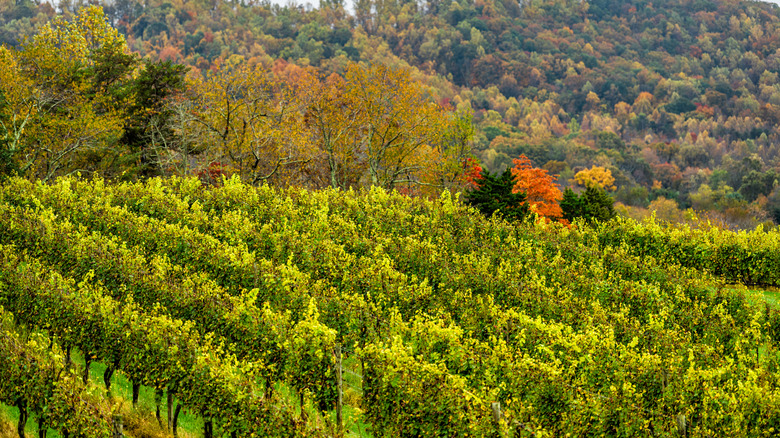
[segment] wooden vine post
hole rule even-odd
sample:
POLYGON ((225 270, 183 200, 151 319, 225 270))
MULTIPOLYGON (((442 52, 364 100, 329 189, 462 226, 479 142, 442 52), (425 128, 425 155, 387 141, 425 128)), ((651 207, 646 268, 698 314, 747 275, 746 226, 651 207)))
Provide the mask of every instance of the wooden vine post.
POLYGON ((167 431, 171 432, 173 428, 173 393, 169 386, 167 393, 167 431))
POLYGON ((112 438, 124 438, 123 431, 123 418, 121 414, 114 414, 112 420, 113 418, 113 429, 112 438))
MULTIPOLYGON (((491 402, 490 406, 491 408, 493 420, 495 424, 496 431, 501 438, 505 438, 509 435, 509 431, 506 428, 504 413, 502 410, 500 402, 491 402)), ((531 436, 535 438, 535 434, 529 430, 531 432, 531 436)))
POLYGON ((342 414, 343 404, 343 387, 342 364, 342 356, 341 345, 336 345, 334 350, 335 354, 336 364, 337 392, 336 419, 337 424, 338 436, 343 435, 343 418, 342 414))

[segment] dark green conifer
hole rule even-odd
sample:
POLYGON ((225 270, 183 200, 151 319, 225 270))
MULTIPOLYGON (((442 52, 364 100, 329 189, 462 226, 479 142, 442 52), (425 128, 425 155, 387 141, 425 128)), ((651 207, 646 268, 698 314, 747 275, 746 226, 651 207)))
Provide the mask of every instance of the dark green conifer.
POLYGON ((481 177, 478 181, 480 185, 475 189, 468 193, 465 200, 467 204, 474 207, 483 214, 489 217, 497 213, 505 219, 509 221, 523 220, 526 216, 528 212, 528 206, 525 202, 527 196, 523 193, 513 193, 512 190, 515 184, 514 178, 509 168, 500 175, 492 174, 486 170, 481 173, 481 177))
POLYGON ((614 201, 604 190, 593 187, 588 187, 582 195, 578 195, 568 188, 564 192, 563 198, 560 203, 564 219, 571 221, 579 217, 583 218, 589 223, 596 221, 603 222, 607 221, 615 217, 614 201))

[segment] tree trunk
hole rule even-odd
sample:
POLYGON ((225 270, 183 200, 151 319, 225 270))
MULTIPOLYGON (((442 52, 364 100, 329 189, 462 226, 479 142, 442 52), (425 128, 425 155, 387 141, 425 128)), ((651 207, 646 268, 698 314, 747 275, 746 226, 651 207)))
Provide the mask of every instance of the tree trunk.
POLYGON ((304 394, 303 390, 301 390, 299 395, 300 403, 300 417, 302 421, 305 421, 304 401, 304 394))
POLYGON ((155 395, 154 399, 156 407, 156 418, 161 429, 163 428, 162 422, 161 419, 160 407, 162 399, 163 394, 163 390, 157 389, 155 391, 155 395))
POLYGON ((85 385, 88 383, 89 379, 89 373, 92 361, 91 354, 87 352, 85 354, 85 366, 82 378, 82 380, 85 385))
POLYGON ((16 404, 19 411, 19 417, 17 431, 20 438, 25 438, 25 430, 26 424, 28 419, 27 406, 26 400, 22 399, 19 399, 16 404))
POLYGON ((136 381, 132 382, 132 403, 134 410, 137 406, 139 397, 140 387, 140 383, 136 383, 136 381))
POLYGON ((266 383, 265 387, 264 396, 266 400, 270 400, 270 399, 272 395, 272 383, 269 377, 267 380, 266 378, 266 383))
POLYGON ((178 437, 177 427, 178 425, 178 417, 180 413, 182 406, 181 404, 177 404, 177 405, 174 412, 172 426, 173 437, 178 437))
POLYGON ((111 398, 111 382, 115 369, 113 365, 109 365, 106 369, 103 376, 104 383, 106 388, 107 396, 109 398, 111 398))
POLYGON ((211 420, 207 420, 204 424, 204 438, 213 438, 213 425, 211 420))

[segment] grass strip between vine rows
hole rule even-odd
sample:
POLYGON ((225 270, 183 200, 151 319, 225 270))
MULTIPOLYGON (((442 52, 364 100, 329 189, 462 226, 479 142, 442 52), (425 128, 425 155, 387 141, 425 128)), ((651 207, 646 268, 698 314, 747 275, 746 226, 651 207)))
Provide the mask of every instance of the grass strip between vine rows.
POLYGON ((279 408, 263 397, 262 392, 245 373, 240 364, 223 360, 216 346, 201 342, 200 337, 191 325, 162 315, 148 314, 131 302, 119 303, 109 296, 105 288, 88 276, 78 284, 73 280, 66 278, 13 246, 0 246, 0 276, 3 286, 0 296, 5 307, 14 313, 18 321, 28 326, 47 331, 64 346, 80 348, 88 358, 108 363, 108 370, 121 370, 134 382, 175 393, 182 404, 209 420, 213 420, 225 430, 241 436, 286 436, 298 427, 290 412, 279 408))
MULTIPOLYGON (((162 197, 145 197, 142 210, 124 198, 116 216, 142 222, 157 209, 158 226, 175 227, 191 226, 196 232, 215 234, 224 245, 260 252, 260 239, 283 238, 296 267, 303 267, 300 286, 323 280, 325 285, 307 297, 316 297, 318 303, 290 300, 299 315, 323 312, 322 321, 362 341, 356 353, 365 362, 365 411, 378 436, 398 435, 409 427, 478 435, 496 426, 489 422, 489 402, 499 400, 504 407, 504 427, 557 435, 597 430, 609 435, 616 426, 628 434, 673 432, 681 414, 700 434, 722 429, 749 435, 771 427, 778 404, 776 385, 776 316, 748 303, 741 294, 714 290, 715 282, 696 280, 697 272, 675 267, 667 274, 655 259, 640 260, 623 246, 592 247, 593 238, 587 231, 546 235, 535 229, 524 236, 500 223, 488 224, 486 245, 464 239, 478 250, 454 243, 451 229, 415 236, 401 232, 384 236, 382 220, 351 246, 345 243, 358 227, 312 210, 268 210, 283 226, 269 229, 241 211, 254 208, 251 203, 205 213, 176 197, 169 201, 179 207, 160 211, 162 197), (367 322, 341 327, 337 314, 344 311, 347 322, 364 318, 378 325, 367 339, 367 322), (730 408, 750 419, 726 423, 723 419, 730 408), (340 223, 333 234, 315 235, 333 221, 340 223), (334 266, 333 261, 364 260, 367 265, 334 266), (299 258, 306 247, 313 247, 322 257, 299 258), (434 266, 434 259, 446 257, 454 260, 444 268, 434 266), (358 281, 345 277, 357 268, 365 270, 358 281), (300 219, 307 216, 314 230, 307 234, 300 219), (461 270, 461 277, 447 276, 447 270, 461 270), (380 310, 373 318, 359 313, 380 310), (512 250, 495 250, 508 242, 512 250), (219 228, 233 219, 236 226, 219 228), (436 295, 448 295, 449 305, 436 295), (392 291, 395 281, 405 284, 392 291)), ((66 204, 87 200, 99 211, 121 198, 116 187, 101 191, 97 184, 93 199, 85 195, 89 186, 67 194, 67 188, 37 186, 47 204, 59 201, 67 211, 88 211, 84 206, 69 210, 66 204)), ((470 226, 485 226, 459 210, 445 221, 437 215, 427 225, 412 217, 424 229, 448 226, 468 235, 470 226)), ((21 205, 39 205, 42 201, 31 190, 12 201, 21 205)), ((239 199, 256 199, 255 189, 231 187, 239 199)), ((337 203, 352 195, 328 193, 337 203)), ((378 205, 400 201, 380 199, 378 205)), ((311 384, 312 391, 327 389, 311 384)), ((269 257, 278 263, 283 256, 269 257)))
POLYGON ((284 379, 299 390, 318 387, 317 398, 324 403, 333 401, 335 388, 333 348, 335 341, 335 333, 317 321, 318 315, 316 308, 308 307, 303 319, 293 324, 288 313, 272 311, 268 306, 259 308, 254 305, 255 299, 251 294, 233 297, 204 275, 196 276, 184 275, 181 269, 158 257, 149 260, 115 240, 55 218, 50 211, 37 212, 30 209, 0 204, 0 242, 13 244, 52 265, 77 277, 93 275, 106 286, 105 292, 123 303, 130 297, 146 310, 158 309, 174 318, 193 322, 201 336, 215 335, 225 340, 228 351, 237 355, 239 359, 253 363, 256 373, 265 381, 267 396, 275 380, 284 379))
MULTIPOLYGON (((17 407, 20 413, 19 429, 24 430, 24 425, 30 416, 35 417, 42 431, 50 428, 66 432, 72 437, 99 438, 110 438, 113 431, 110 406, 102 399, 89 392, 79 377, 64 364, 62 353, 58 348, 49 348, 50 341, 43 336, 33 333, 24 340, 16 333, 11 313, 0 307, 0 380, 0 402, 17 407)), ((6 288, 1 279, 0 288, 6 288)))

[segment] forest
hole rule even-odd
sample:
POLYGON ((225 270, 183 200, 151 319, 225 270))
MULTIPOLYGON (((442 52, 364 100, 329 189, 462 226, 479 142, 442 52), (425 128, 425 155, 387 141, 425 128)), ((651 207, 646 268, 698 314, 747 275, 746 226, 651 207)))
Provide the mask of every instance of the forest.
POLYGON ((357 1, 351 11, 340 1, 323 1, 317 6, 281 6, 255 2, 121 0, 90 8, 78 1, 40 2, 4 0, 0 5, 3 74, 0 113, 4 173, 45 178, 78 172, 128 180, 151 175, 239 175, 247 183, 318 188, 383 186, 416 195, 435 196, 443 190, 465 190, 473 164, 493 173, 502 172, 523 156, 555 177, 558 189, 586 190, 576 175, 583 171, 608 172, 615 182, 607 188, 620 213, 637 218, 648 216, 648 208, 665 221, 686 222, 694 214, 731 229, 749 229, 779 221, 778 160, 780 9, 766 2, 665 0, 650 2, 539 0, 517 3, 510 1, 357 1))

